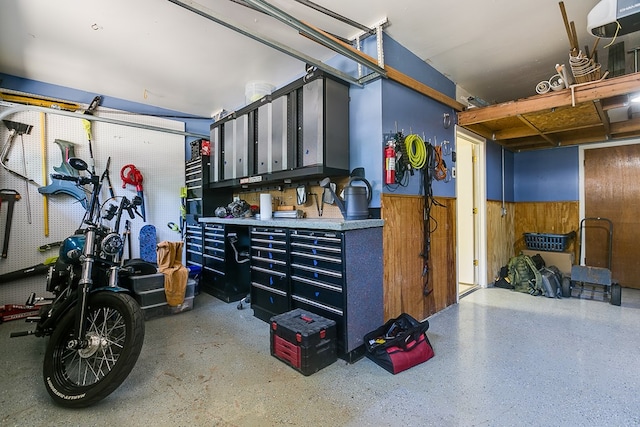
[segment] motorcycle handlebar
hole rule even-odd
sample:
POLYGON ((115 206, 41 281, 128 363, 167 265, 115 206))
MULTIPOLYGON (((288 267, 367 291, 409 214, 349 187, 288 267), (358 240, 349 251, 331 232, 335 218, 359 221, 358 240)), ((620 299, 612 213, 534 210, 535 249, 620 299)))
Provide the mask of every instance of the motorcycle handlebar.
POLYGON ((75 176, 60 174, 51 174, 51 178, 61 180, 68 181, 72 181, 77 183, 81 185, 89 184, 93 182, 92 177, 75 176))

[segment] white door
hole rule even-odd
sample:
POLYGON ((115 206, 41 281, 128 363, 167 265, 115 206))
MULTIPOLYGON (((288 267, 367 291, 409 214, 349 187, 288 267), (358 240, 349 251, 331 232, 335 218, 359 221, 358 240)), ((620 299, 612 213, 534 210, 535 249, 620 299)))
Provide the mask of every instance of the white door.
POLYGON ((458 135, 456 146, 457 159, 456 164, 457 175, 456 180, 457 227, 458 271, 459 292, 463 292, 466 287, 472 287, 478 284, 477 278, 476 227, 477 208, 475 200, 474 183, 475 168, 474 163, 474 144, 466 138, 458 135))

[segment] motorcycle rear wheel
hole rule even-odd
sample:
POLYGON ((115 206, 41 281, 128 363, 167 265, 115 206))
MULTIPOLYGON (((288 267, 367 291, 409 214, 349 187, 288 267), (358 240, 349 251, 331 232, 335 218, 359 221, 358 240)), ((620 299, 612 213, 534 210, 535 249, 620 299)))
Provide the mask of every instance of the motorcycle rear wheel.
POLYGON ((142 311, 134 299, 126 294, 107 291, 91 295, 85 317, 88 346, 82 349, 69 349, 66 344, 75 337, 75 309, 65 314, 53 333, 46 349, 43 368, 43 375, 46 388, 55 403, 65 407, 78 408, 89 406, 103 399, 121 385, 133 368, 141 351, 144 339, 144 317, 142 311))

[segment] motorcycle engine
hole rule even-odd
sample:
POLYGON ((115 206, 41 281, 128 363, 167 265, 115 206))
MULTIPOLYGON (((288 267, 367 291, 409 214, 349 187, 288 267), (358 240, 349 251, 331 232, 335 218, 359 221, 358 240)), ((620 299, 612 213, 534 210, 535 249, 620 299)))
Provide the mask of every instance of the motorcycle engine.
POLYGON ((49 267, 47 275, 46 291, 53 293, 58 294, 60 290, 64 288, 68 278, 70 274, 68 267, 59 257, 53 266, 49 267))

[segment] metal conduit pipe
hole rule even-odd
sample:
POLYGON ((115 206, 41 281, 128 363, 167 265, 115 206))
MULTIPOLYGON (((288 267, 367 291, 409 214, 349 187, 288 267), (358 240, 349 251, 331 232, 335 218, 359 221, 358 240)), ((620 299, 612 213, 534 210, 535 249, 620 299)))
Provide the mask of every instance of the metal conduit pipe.
POLYGON ((175 0, 167 0, 172 3, 223 26, 230 29, 279 51, 308 64, 312 65, 325 72, 357 86, 362 87, 363 85, 355 78, 346 73, 325 64, 318 60, 292 48, 276 41, 254 32, 238 24, 232 23, 215 16, 211 14, 214 12, 209 10, 195 2, 188 0, 183 1, 175 0))
POLYGON ((299 31, 311 39, 356 62, 365 66, 381 76, 387 78, 387 71, 375 62, 362 57, 351 50, 333 40, 321 32, 305 24, 294 17, 279 9, 272 5, 261 0, 244 0, 249 4, 258 8, 273 17, 299 31))
MULTIPOLYGON (((197 133, 182 131, 161 127, 125 121, 92 115, 81 114, 74 112, 30 105, 14 105, 9 108, 0 112, 0 120, 18 112, 29 111, 39 112, 64 116, 92 121, 102 122, 119 125, 138 128, 155 131, 193 137, 209 139, 211 135, 206 135, 197 133)), ((0 103, 0 106, 8 106, 12 104, 0 103)))

